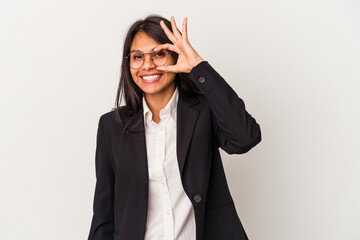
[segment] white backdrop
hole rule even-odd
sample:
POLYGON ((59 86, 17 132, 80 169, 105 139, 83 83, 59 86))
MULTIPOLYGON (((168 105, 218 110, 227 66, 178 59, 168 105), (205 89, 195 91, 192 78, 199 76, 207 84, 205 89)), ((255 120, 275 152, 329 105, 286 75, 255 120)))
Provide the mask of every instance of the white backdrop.
POLYGON ((86 239, 90 226, 95 179, 95 149, 97 125, 100 115, 110 110, 114 105, 119 74, 124 34, 131 23, 152 13, 157 13, 169 18, 173 15, 179 24, 187 15, 190 42, 202 57, 207 60, 233 87, 245 102, 248 110, 258 121, 262 129, 263 141, 246 155, 222 155, 229 184, 239 215, 250 238, 254 240, 317 240, 360 239, 360 156, 359 152, 360 116, 360 2, 356 0, 314 0, 292 1, 287 0, 231 1, 127 1, 51 0, 0 0, 0 238, 5 240, 24 239, 45 240, 86 239))

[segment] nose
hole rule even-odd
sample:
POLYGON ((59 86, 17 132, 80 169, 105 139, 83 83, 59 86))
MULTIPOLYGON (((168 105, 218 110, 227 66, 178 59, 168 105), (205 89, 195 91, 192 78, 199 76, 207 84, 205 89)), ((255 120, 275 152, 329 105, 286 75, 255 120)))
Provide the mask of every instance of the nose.
POLYGON ((144 53, 144 63, 142 67, 145 69, 149 69, 157 67, 156 66, 153 62, 151 58, 151 54, 150 53, 146 53, 145 55, 144 53))

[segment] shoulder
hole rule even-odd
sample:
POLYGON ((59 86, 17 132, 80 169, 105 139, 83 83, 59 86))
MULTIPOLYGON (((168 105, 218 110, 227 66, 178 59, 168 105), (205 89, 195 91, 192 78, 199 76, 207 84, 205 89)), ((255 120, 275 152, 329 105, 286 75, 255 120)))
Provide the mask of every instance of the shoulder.
POLYGON ((121 120, 126 122, 127 120, 127 119, 131 118, 134 114, 129 111, 126 107, 123 106, 119 108, 113 108, 112 110, 102 114, 100 117, 100 121, 104 122, 105 123, 110 123, 119 122, 119 119, 117 118, 121 118, 121 120))
POLYGON ((121 124, 118 120, 117 118, 115 109, 112 109, 112 110, 102 114, 99 119, 99 127, 100 127, 106 132, 110 131, 111 132, 117 132, 121 131, 122 133, 122 128, 121 124))
POLYGON ((135 113, 128 111, 125 107, 121 107, 118 109, 114 108, 110 111, 105 113, 100 116, 99 123, 105 130, 110 130, 108 131, 119 133, 123 133, 128 130, 132 131, 140 126, 141 128, 141 121, 143 121, 142 107, 141 107, 135 111, 135 113))
POLYGON ((209 103, 205 95, 201 93, 199 94, 195 93, 189 94, 182 92, 181 93, 179 97, 178 108, 179 112, 185 111, 190 108, 191 109, 198 111, 201 115, 207 115, 212 116, 208 114, 211 112, 209 105, 209 103))
POLYGON ((112 122, 116 120, 116 118, 115 109, 112 109, 112 110, 102 114, 103 115, 101 115, 99 120, 101 124, 111 123, 112 122))

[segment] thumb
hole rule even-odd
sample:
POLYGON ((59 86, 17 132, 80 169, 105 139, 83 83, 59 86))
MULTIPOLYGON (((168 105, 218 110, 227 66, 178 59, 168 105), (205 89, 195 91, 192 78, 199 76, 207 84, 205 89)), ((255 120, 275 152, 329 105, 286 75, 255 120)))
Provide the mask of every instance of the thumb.
POLYGON ((176 67, 175 65, 170 65, 172 66, 161 66, 157 67, 158 70, 166 72, 173 72, 177 73, 179 72, 176 67))

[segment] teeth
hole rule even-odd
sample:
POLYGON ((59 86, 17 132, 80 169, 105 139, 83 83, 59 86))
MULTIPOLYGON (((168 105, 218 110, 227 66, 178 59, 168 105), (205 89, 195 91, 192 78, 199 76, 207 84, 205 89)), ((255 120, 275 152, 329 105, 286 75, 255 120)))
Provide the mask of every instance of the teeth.
POLYGON ((145 80, 151 80, 156 79, 160 77, 160 75, 152 75, 148 76, 143 76, 142 78, 145 80))

